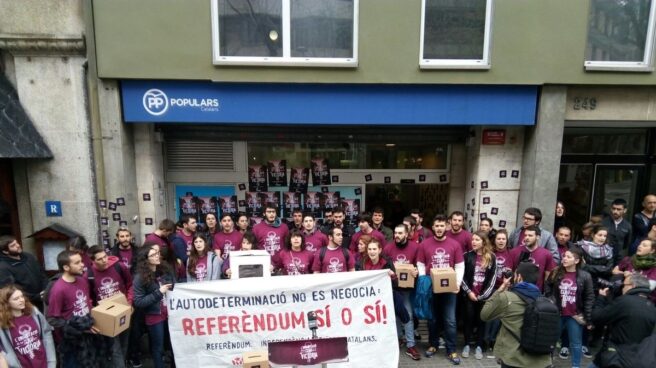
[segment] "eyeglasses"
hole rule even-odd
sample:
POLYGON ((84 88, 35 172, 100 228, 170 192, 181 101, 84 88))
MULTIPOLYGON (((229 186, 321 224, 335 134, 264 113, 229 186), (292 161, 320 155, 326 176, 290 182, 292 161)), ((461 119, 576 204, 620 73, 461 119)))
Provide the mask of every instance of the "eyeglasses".
POLYGON ((154 253, 148 255, 149 259, 151 257, 160 256, 160 252, 158 251, 155 253, 154 253))
POLYGON ((529 221, 536 221, 536 219, 534 218, 529 217, 525 216, 523 216, 523 219, 529 221))

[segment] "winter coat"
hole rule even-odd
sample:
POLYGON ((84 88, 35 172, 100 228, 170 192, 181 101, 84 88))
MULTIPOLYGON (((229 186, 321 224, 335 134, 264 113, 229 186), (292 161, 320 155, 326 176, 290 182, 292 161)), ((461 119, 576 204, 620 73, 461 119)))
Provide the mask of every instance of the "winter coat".
MULTIPOLYGON (((591 275, 586 270, 576 270, 576 282, 577 286, 576 297, 576 312, 584 315, 585 320, 589 322, 591 319, 592 311, 595 301, 595 297, 591 275)), ((556 279, 549 278, 545 284, 545 295, 553 300, 557 306, 561 309, 561 295, 559 289, 559 285, 564 275, 564 274, 556 279)))
MULTIPOLYGON (((481 288, 480 295, 477 296, 479 301, 487 300, 492 294, 496 283, 497 269, 496 256, 492 254, 492 259, 485 272, 485 279, 481 288)), ((462 291, 467 294, 471 291, 473 283, 476 264, 476 257, 477 255, 475 251, 470 251, 464 254, 465 270, 463 280, 461 287, 462 291)))
POLYGON ((41 304, 41 298, 39 294, 46 288, 48 281, 47 277, 43 269, 35 257, 31 254, 22 252, 18 260, 10 257, 3 253, 0 253, 0 287, 12 284, 19 285, 32 304, 41 304))

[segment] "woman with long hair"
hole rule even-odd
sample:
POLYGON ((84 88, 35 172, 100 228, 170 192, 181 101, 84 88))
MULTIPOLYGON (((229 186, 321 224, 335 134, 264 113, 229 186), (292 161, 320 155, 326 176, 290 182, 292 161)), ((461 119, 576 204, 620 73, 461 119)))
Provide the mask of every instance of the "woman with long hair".
POLYGON ((366 257, 368 245, 375 239, 371 236, 366 234, 361 236, 358 240, 357 251, 355 255, 354 253, 355 259, 355 269, 359 271, 359 270, 363 270, 364 261, 366 257))
POLYGON ((551 233, 555 234, 561 226, 566 226, 566 211, 564 203, 561 201, 557 201, 555 209, 555 215, 553 232, 551 233))
POLYGON ((584 262, 583 269, 590 273, 592 277, 594 289, 597 290, 597 280, 600 278, 607 280, 612 276, 613 262, 613 250, 611 246, 606 243, 608 232, 607 228, 600 225, 596 225, 592 228, 590 241, 584 240, 577 243, 583 252, 583 258, 584 262))
POLYGON ((155 368, 164 368, 163 358, 165 341, 171 342, 168 336, 168 312, 164 299, 164 295, 173 288, 175 278, 168 264, 162 262, 159 245, 154 244, 142 246, 137 254, 135 277, 133 281, 134 295, 133 305, 144 312, 146 324, 149 336, 152 359, 155 368))
POLYGON ((635 254, 624 258, 620 262, 612 271, 614 275, 622 275, 625 277, 629 276, 632 272, 637 272, 645 276, 649 281, 651 291, 650 298, 656 305, 656 241, 645 239, 639 243, 635 254))
POLYGON ((198 227, 197 232, 204 235, 211 249, 213 247, 213 243, 214 235, 220 231, 220 226, 219 228, 218 223, 217 216, 213 213, 207 213, 204 217, 203 225, 198 227))
POLYGON ((52 334, 53 328, 49 325, 44 316, 29 300, 17 286, 10 284, 0 289, 0 326, 2 330, 0 334, 0 341, 8 366, 12 368, 56 368, 56 352, 52 334))
POLYGON ((186 278, 188 282, 195 282, 215 280, 220 279, 222 258, 218 256, 212 251, 205 235, 201 234, 196 234, 193 239, 193 242, 187 262, 186 272, 187 272, 186 278))
POLYGON ((582 269, 583 254, 580 249, 574 247, 565 252, 560 265, 550 275, 545 284, 545 295, 553 299, 561 313, 561 329, 567 331, 567 339, 563 338, 560 356, 565 359, 571 354, 571 368, 580 368, 583 346, 584 329, 590 320, 595 298, 591 274, 582 269))
MULTIPOLYGON (((510 251, 507 246, 508 242, 508 233, 506 229, 498 229, 492 239, 494 254, 496 258, 497 270, 496 276, 497 274, 494 290, 498 289, 504 281, 503 273, 508 270, 512 271, 507 264, 510 259, 510 251)), ((500 329, 501 324, 500 320, 497 319, 486 322, 485 327, 485 341, 488 346, 488 353, 487 358, 493 359, 494 357, 492 349, 496 341, 496 337, 500 329)))
POLYGON ((272 264, 275 271, 279 271, 285 275, 296 275, 312 273, 312 266, 314 259, 314 253, 306 250, 303 234, 300 230, 294 229, 289 232, 284 248, 274 256, 272 258, 272 264))
POLYGON ((465 305, 465 324, 464 328, 465 342, 462 355, 465 358, 469 357, 470 351, 470 344, 475 343, 475 359, 482 359, 484 350, 486 346, 484 333, 486 324, 480 318, 480 313, 486 300, 491 296, 496 284, 497 272, 497 267, 496 258, 486 231, 476 231, 472 236, 472 250, 464 254, 465 270, 461 288, 464 295, 465 305), (474 328, 477 327, 478 337, 474 342, 474 328))
POLYGON ((242 233, 244 235, 247 231, 251 230, 249 217, 244 213, 240 212, 238 215, 236 223, 236 229, 242 233))

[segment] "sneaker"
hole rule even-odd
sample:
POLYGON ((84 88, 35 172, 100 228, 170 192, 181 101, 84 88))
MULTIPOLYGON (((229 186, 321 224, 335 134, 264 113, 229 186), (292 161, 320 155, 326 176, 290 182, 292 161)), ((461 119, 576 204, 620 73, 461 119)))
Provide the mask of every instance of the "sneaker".
POLYGON ((445 341, 442 337, 439 337, 438 340, 438 348, 440 349, 444 349, 446 348, 445 341))
POLYGON ((135 358, 130 360, 129 361, 130 366, 134 368, 138 368, 142 367, 142 363, 140 359, 139 358, 135 358))
POLYGON ((482 350, 480 346, 477 346, 475 350, 475 357, 477 360, 481 360, 483 358, 483 354, 482 350))
POLYGON ((470 349, 469 345, 465 345, 465 346, 462 351, 462 354, 461 354, 463 358, 468 358, 470 353, 470 349))
POLYGON ((487 352, 486 358, 490 359, 494 359, 497 357, 495 357, 493 352, 493 348, 489 348, 487 352))
POLYGON ((424 355, 428 358, 432 357, 437 351, 437 349, 435 347, 431 346, 426 350, 424 355))
POLYGON ((560 358, 564 360, 568 359, 569 355, 569 350, 567 347, 563 347, 560 349, 559 356, 560 358))
POLYGON ((591 352, 589 350, 587 346, 582 346, 582 352, 585 357, 590 359, 594 357, 593 356, 591 352))
POLYGON ((411 358, 412 359, 416 361, 421 359, 421 357, 419 353, 415 348, 416 347, 409 347, 408 349, 407 347, 405 354, 411 358))
POLYGON ((461 361, 461 360, 456 352, 454 352, 450 354, 449 353, 447 357, 450 362, 454 365, 459 365, 461 361))

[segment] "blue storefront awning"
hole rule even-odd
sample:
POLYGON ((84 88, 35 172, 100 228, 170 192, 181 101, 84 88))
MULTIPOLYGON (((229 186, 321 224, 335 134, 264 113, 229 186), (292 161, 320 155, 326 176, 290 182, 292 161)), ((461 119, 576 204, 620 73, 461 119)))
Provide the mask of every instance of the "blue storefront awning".
POLYGON ((121 84, 124 121, 131 123, 204 123, 237 124, 307 124, 340 125, 530 125, 535 124, 538 90, 537 86, 403 85, 305 84, 220 83, 188 81, 149 81, 123 80, 121 84))

